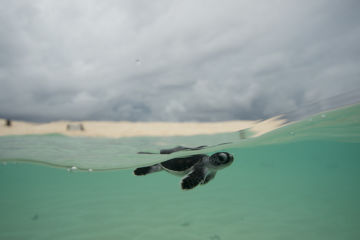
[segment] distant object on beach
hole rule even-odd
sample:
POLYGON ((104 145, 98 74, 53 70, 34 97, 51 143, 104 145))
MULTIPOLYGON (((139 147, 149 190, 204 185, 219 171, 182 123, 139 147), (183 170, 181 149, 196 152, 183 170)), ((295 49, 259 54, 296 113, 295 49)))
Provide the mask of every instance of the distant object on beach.
POLYGON ((79 124, 67 124, 67 130, 70 131, 83 131, 85 130, 83 124, 81 123, 79 124))
POLYGON ((12 121, 10 119, 6 119, 5 122, 5 126, 10 127, 12 126, 12 121))
POLYGON ((245 129, 243 129, 239 131, 240 139, 246 139, 246 133, 245 129))

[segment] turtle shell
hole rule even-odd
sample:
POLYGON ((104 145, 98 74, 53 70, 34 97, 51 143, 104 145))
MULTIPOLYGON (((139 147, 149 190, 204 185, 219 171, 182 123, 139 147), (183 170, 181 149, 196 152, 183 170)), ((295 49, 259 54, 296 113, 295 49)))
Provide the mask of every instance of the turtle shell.
POLYGON ((185 171, 189 169, 195 165, 197 163, 203 159, 203 157, 208 156, 204 154, 195 154, 197 155, 192 155, 187 157, 179 158, 174 158, 160 163, 162 166, 163 167, 169 170, 174 171, 178 171, 180 172, 185 171))

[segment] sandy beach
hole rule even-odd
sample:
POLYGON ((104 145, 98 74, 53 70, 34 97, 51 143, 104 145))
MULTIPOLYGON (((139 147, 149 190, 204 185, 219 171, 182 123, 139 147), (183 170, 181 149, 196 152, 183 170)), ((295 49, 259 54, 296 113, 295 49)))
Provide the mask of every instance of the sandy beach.
POLYGON ((280 127, 287 121, 279 117, 275 117, 262 121, 236 121, 214 122, 129 122, 121 121, 117 122, 105 121, 84 121, 80 122, 64 121, 59 121, 47 123, 36 123, 17 121, 11 121, 11 126, 6 126, 6 119, 0 119, 0 136, 11 135, 44 134, 58 133, 70 136, 108 137, 112 138, 142 136, 185 136, 203 134, 212 134, 237 131, 250 128, 258 136, 280 127), (83 127, 83 130, 80 129, 80 123, 83 127), (70 124, 70 130, 67 128, 70 124))

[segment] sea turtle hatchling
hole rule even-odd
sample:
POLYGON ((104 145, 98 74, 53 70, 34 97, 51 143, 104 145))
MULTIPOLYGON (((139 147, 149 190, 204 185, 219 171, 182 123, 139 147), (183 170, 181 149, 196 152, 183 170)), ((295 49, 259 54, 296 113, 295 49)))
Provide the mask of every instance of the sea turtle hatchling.
POLYGON ((224 168, 228 166, 233 162, 234 158, 230 153, 224 152, 219 152, 210 156, 203 154, 198 154, 185 157, 181 158, 175 158, 153 165, 145 167, 141 167, 134 170, 134 174, 138 176, 145 175, 163 170, 175 175, 179 176, 183 176, 181 183, 181 189, 188 190, 192 189, 200 184, 203 185, 207 183, 215 177, 217 171, 224 168))

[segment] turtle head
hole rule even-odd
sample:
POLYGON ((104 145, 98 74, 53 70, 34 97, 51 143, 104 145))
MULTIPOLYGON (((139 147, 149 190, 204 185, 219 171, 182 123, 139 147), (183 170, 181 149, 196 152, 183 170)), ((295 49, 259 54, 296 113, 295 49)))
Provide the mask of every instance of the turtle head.
POLYGON ((232 163, 234 159, 233 155, 227 152, 219 152, 210 156, 209 161, 213 168, 220 169, 221 169, 228 166, 232 163))

